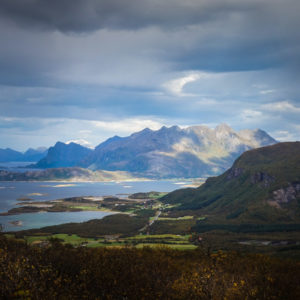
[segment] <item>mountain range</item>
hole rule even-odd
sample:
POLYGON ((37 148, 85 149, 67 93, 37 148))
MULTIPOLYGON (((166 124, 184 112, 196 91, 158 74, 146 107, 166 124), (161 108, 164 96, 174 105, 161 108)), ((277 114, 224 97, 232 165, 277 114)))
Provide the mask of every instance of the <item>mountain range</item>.
POLYGON ((158 130, 145 129, 125 137, 114 136, 99 144, 94 150, 74 142, 58 142, 48 149, 44 148, 30 149, 23 153, 10 149, 0 149, 0 162, 15 161, 30 161, 37 162, 29 167, 38 168, 80 167, 92 170, 122 171, 129 172, 137 176, 152 178, 206 177, 219 174, 228 169, 236 158, 242 153, 247 150, 277 143, 277 141, 271 137, 264 131, 259 129, 235 131, 226 124, 222 124, 213 129, 203 125, 182 128, 175 126, 168 128, 164 126, 158 130))
POLYGON ((230 167, 232 163, 240 154, 246 150, 262 146, 276 143, 277 142, 262 130, 247 130, 236 132, 226 124, 222 124, 213 129, 203 126, 193 126, 182 129, 177 126, 169 127, 171 128, 163 127, 159 130, 153 131, 147 128, 142 131, 133 134, 128 137, 121 138, 117 136, 108 140, 101 144, 87 157, 81 163, 82 166, 90 168, 94 170, 98 169, 111 170, 120 170, 143 174, 149 177, 165 177, 169 178, 176 177, 201 177, 220 173, 230 167))
POLYGON ((25 161, 23 162, 34 162, 38 161, 47 155, 47 148, 45 147, 39 147, 41 148, 34 149, 30 148, 26 151, 24 153, 8 148, 4 149, 0 149, 0 162, 25 161))
POLYGON ((59 142, 53 147, 49 148, 47 156, 38 162, 35 166, 40 168, 69 167, 77 166, 94 170, 123 171, 152 178, 199 177, 204 177, 221 173, 231 166, 234 160, 242 153, 247 150, 276 143, 276 141, 265 132, 259 129, 253 130, 244 130, 237 132, 225 124, 221 124, 214 129, 204 126, 192 126, 183 129, 177 126, 168 128, 164 126, 160 129, 155 131, 147 128, 141 131, 126 137, 115 136, 98 145, 94 150, 89 149, 77 144, 73 143, 66 144, 59 142))

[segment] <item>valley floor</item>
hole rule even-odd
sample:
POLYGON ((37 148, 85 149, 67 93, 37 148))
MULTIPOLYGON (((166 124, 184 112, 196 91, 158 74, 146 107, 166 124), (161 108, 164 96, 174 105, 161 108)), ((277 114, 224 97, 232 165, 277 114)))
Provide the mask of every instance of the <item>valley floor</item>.
POLYGON ((201 215, 196 211, 177 211, 176 206, 163 203, 159 200, 165 193, 150 192, 152 193, 136 193, 125 198, 111 197, 75 197, 41 203, 35 202, 21 201, 23 206, 10 210, 8 214, 22 213, 36 211, 63 211, 84 210, 88 211, 103 210, 117 213, 98 220, 91 220, 87 222, 65 224, 10 233, 10 237, 14 236, 25 241, 29 244, 38 245, 49 245, 49 240, 55 238, 65 244, 70 244, 76 247, 82 246, 87 247, 114 247, 133 246, 138 248, 146 246, 157 247, 161 245, 181 250, 194 249, 198 247, 212 251, 237 251, 247 253, 262 253, 291 258, 300 259, 300 226, 296 224, 276 224, 272 225, 238 224, 226 225, 211 223, 215 218, 209 215, 201 215))

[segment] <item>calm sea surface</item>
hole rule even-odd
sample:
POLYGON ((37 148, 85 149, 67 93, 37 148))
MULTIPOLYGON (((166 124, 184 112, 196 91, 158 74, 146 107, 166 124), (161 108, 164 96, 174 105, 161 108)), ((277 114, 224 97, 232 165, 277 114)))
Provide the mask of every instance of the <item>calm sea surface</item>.
MULTIPOLYGON (((17 206, 18 198, 29 198, 33 201, 45 201, 77 196, 102 196, 124 194, 131 194, 137 192, 147 192, 151 191, 168 192, 172 191, 181 187, 188 182, 181 183, 174 181, 140 181, 136 182, 84 182, 80 183, 60 182, 0 182, 0 212, 5 212, 10 209, 17 206)), ((106 212, 82 211, 83 212, 37 213, 31 213, 8 216, 0 216, 0 224, 4 225, 4 231, 20 230, 32 228, 38 228, 53 225, 72 222, 81 222, 93 219, 99 219, 110 214, 106 212), (23 226, 16 226, 10 223, 13 221, 21 221, 23 226)))

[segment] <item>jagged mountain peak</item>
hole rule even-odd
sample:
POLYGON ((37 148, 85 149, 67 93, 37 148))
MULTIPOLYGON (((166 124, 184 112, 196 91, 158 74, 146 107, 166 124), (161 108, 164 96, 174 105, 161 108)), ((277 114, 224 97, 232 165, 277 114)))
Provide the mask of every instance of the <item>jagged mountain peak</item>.
MULTIPOLYGON (((54 146, 55 147, 59 146, 63 146, 68 145, 66 143, 59 141, 57 141, 54 146)), ((75 144, 73 142, 69 144, 75 144)))
POLYGON ((199 177, 222 172, 229 167, 237 156, 246 150, 253 148, 254 144, 260 147, 260 140, 256 139, 257 134, 253 133, 252 137, 255 141, 255 143, 243 138, 236 132, 226 124, 222 124, 213 129, 203 125, 192 126, 182 129, 177 126, 168 127, 164 126, 158 130, 152 130, 148 128, 133 134, 127 137, 109 139, 97 146, 94 152, 93 152, 81 162, 81 166, 88 167, 92 169, 101 169, 114 171, 121 170, 140 173, 144 176, 156 177, 199 177))
POLYGON ((66 144, 68 144, 73 143, 78 144, 87 148, 94 149, 94 148, 91 144, 91 143, 84 139, 76 139, 74 140, 70 140, 65 143, 66 144))
POLYGON ((78 143, 74 140, 75 141, 71 141, 65 142, 57 141, 53 147, 49 147, 52 148, 69 148, 67 149, 76 148, 89 148, 78 143))
POLYGON ((110 138, 109 138, 103 142, 99 144, 99 145, 95 147, 95 151, 96 150, 100 148, 106 147, 108 145, 112 143, 116 143, 114 142, 119 141, 123 139, 122 137, 116 135, 114 136, 110 138))
POLYGON ((252 130, 248 129, 245 129, 238 132, 239 137, 247 141, 251 142, 253 147, 258 147, 262 146, 271 145, 276 143, 278 142, 264 131, 260 129, 256 129, 252 130))
POLYGON ((80 161, 88 155, 94 151, 90 149, 73 142, 68 143, 68 144, 58 141, 54 146, 49 148, 47 155, 36 164, 35 167, 43 168, 64 167, 69 167, 78 165, 80 161))
POLYGON ((174 125, 170 127, 164 126, 163 126, 157 131, 160 132, 172 132, 181 131, 181 128, 179 126, 175 125, 174 125))
POLYGON ((229 125, 225 123, 220 123, 222 124, 217 125, 215 129, 216 132, 232 132, 234 131, 229 125))
POLYGON ((131 134, 130 137, 134 138, 140 136, 148 135, 152 133, 153 131, 154 133, 154 131, 147 127, 148 128, 145 128, 142 130, 131 134))
POLYGON ((200 131, 204 132, 208 131, 212 131, 214 130, 209 127, 205 125, 193 125, 188 127, 184 130, 189 131, 200 131))

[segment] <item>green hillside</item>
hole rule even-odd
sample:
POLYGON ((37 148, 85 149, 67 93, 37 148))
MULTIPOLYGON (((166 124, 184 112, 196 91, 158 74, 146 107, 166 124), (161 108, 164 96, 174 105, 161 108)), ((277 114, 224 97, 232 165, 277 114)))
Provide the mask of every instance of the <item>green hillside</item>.
POLYGON ((241 155, 235 162, 232 167, 220 176, 210 178, 201 187, 194 189, 183 189, 172 192, 161 198, 161 201, 168 204, 180 204, 172 210, 182 211, 191 210, 196 214, 209 216, 201 223, 217 224, 275 224, 300 223, 300 142, 287 142, 248 151, 241 155))

